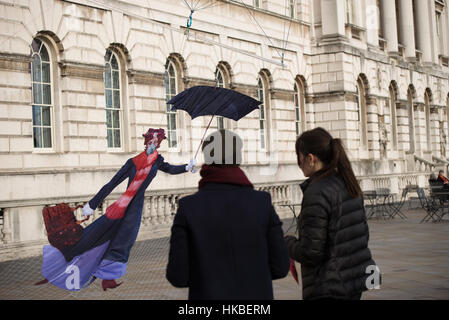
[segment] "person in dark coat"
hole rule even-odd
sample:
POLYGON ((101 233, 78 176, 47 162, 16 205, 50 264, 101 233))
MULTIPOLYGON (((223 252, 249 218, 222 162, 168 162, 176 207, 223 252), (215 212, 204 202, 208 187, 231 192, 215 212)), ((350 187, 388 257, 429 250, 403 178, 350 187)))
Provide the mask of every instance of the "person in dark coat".
POLYGON ((269 193, 254 190, 253 186, 239 166, 241 162, 241 139, 235 134, 227 130, 219 130, 207 137, 203 145, 206 164, 202 166, 198 192, 180 200, 171 231, 170 246, 166 277, 174 287, 189 287, 189 300, 249 299, 262 300, 273 299, 272 280, 283 278, 289 273, 289 259, 279 218, 272 204, 269 193))
POLYGON ((285 238, 290 257, 301 264, 303 300, 323 299, 360 299, 362 292, 374 288, 370 284, 380 285, 380 275, 379 270, 372 258, 368 245, 369 235, 361 189, 356 179, 340 139, 334 139, 325 129, 317 128, 303 133, 296 142, 296 150, 298 165, 308 179, 301 186, 303 197, 301 211, 298 220, 298 236, 287 235, 285 238), (377 274, 379 280, 376 284, 375 278, 377 274))

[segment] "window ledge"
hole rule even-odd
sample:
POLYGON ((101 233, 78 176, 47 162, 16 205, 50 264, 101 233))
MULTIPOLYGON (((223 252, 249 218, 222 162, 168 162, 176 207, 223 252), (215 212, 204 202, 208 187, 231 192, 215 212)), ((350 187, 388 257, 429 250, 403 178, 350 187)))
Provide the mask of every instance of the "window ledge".
POLYGON ((108 148, 107 151, 107 153, 123 153, 125 152, 122 148, 118 149, 120 148, 108 148))
POLYGON ((34 148, 32 151, 33 154, 55 154, 57 153, 54 149, 46 148, 41 149, 39 148, 34 148))

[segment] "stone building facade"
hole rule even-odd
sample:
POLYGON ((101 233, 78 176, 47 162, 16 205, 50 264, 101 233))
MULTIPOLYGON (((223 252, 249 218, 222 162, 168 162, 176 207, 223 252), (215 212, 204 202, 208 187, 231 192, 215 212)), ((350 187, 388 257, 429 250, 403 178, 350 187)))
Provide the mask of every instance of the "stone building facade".
MULTIPOLYGON (((74 204, 88 201, 127 159, 144 149, 142 134, 150 127, 164 127, 169 138, 160 149, 166 160, 174 164, 185 163, 194 156, 210 117, 201 117, 193 120, 183 111, 171 112, 166 105, 167 99, 194 85, 215 85, 237 90, 263 101, 263 112, 255 111, 239 121, 219 118, 212 120, 211 128, 224 127, 238 132, 244 140, 244 169, 259 189, 270 191, 275 204, 300 201, 297 182, 304 178, 297 167, 294 146, 297 134, 320 125, 344 141, 363 189, 386 187, 396 194, 407 184, 424 185, 431 170, 447 167, 449 104, 449 13, 447 0, 220 0, 214 1, 154 0, 2 0, 0 4, 0 206, 0 250, 3 257, 12 257, 18 252, 38 252, 45 241, 45 230, 40 213, 44 205, 65 201, 74 204), (193 12, 189 24, 190 6, 201 9, 193 12)), ((199 174, 172 176, 160 173, 149 187, 140 237, 153 237, 166 233, 180 196, 196 191, 199 174)), ((103 204, 104 208, 126 189, 124 183, 103 204)))

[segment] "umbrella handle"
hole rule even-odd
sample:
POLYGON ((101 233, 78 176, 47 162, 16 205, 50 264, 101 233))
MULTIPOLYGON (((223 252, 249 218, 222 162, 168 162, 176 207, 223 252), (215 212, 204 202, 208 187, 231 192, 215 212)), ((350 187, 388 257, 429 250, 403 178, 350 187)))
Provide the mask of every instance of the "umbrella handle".
POLYGON ((203 144, 205 135, 206 135, 207 131, 210 126, 213 119, 215 115, 212 115, 212 116, 209 122, 208 126, 207 126, 202 138, 195 155, 194 159, 196 159, 197 155, 202 144, 203 144))

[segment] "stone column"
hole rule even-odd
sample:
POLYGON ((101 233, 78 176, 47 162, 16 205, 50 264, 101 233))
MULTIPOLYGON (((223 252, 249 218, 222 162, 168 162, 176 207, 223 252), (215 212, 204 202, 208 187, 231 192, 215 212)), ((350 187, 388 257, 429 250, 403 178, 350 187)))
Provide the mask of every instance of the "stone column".
POLYGON ((423 62, 431 63, 433 61, 432 56, 432 41, 430 11, 429 1, 419 1, 419 0, 415 2, 416 19, 415 24, 418 32, 417 39, 418 47, 421 52, 422 50, 422 56, 423 62))
POLYGON ((400 21, 400 27, 401 31, 400 33, 402 37, 402 43, 405 47, 405 55, 407 59, 412 60, 416 59, 414 30, 415 30, 412 0, 399 0, 399 9, 401 18, 400 21))
POLYGON ((330 38, 341 37, 345 36, 345 19, 344 4, 344 0, 321 0, 321 6, 322 28, 322 34, 323 38, 330 38))
POLYGON ((395 1, 391 0, 381 0, 381 14, 382 22, 381 20, 384 36, 387 41, 387 51, 393 53, 398 53, 398 38, 396 16, 396 12, 395 1))

